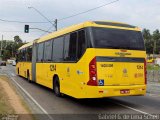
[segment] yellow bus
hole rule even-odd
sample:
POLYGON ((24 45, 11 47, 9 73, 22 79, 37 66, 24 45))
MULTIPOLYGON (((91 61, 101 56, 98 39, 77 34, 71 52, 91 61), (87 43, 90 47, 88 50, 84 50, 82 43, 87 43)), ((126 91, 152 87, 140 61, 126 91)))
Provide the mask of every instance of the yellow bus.
POLYGON ((71 26, 52 33, 45 36, 27 44, 19 48, 18 53, 18 62, 16 66, 17 74, 26 78, 31 82, 34 82, 52 89, 56 96, 60 96, 64 94, 71 96, 75 98, 99 98, 115 96, 124 96, 145 95, 146 91, 146 53, 144 45, 144 41, 141 32, 140 28, 125 23, 102 21, 89 21, 83 23, 71 26))

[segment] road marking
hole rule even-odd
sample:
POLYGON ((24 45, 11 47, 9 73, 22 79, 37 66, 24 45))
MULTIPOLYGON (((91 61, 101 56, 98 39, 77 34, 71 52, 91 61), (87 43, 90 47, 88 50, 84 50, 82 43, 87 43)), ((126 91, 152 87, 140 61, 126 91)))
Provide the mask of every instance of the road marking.
POLYGON ((11 74, 13 77, 16 76, 14 73, 11 73, 11 74))
POLYGON ((29 94, 26 90, 22 88, 18 82, 15 82, 17 81, 13 78, 11 78, 20 89, 33 101, 44 113, 48 116, 50 120, 54 120, 42 106, 29 94))
POLYGON ((114 102, 116 104, 121 106, 132 110, 143 114, 148 115, 154 118, 157 118, 157 116, 151 114, 137 109, 131 107, 120 103, 114 102))
POLYGON ((0 74, 1 75, 7 76, 7 74, 1 73, 0 74))

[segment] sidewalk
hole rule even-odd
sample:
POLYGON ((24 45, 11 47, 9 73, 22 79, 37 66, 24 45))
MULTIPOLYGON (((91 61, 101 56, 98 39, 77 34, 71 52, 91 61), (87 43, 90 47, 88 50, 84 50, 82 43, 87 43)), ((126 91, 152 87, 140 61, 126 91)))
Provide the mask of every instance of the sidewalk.
POLYGON ((159 94, 160 96, 160 83, 156 82, 152 82, 148 81, 147 84, 147 93, 155 94, 159 94))
MULTIPOLYGON (((5 110, 5 113, 3 113, 3 114, 6 114, 7 116, 5 116, 5 118, 8 118, 8 117, 14 117, 17 118, 18 120, 33 120, 34 119, 29 110, 27 109, 27 107, 20 96, 19 96, 16 91, 15 88, 12 87, 12 85, 9 83, 10 80, 6 77, 5 76, 0 76, 0 87, 1 89, 0 89, 2 91, 3 94, 2 95, 4 94, 6 96, 5 99, 4 96, 0 96, 1 99, 3 97, 4 98, 4 101, 2 101, 6 103, 6 109, 8 108, 8 110, 5 110), (12 109, 12 112, 8 112, 9 111, 9 109, 12 109), (8 116, 8 115, 12 115, 12 116, 8 116), (9 107, 7 107, 7 104, 9 107), (13 114, 13 113, 15 113, 13 114), (14 114, 16 114, 14 115, 14 114), (12 114, 13 114, 13 115, 12 114), (16 115, 16 116, 15 115, 16 115)), ((4 111, 4 107, 1 107, 1 111, 4 111)), ((2 114, 1 112, 0 114, 2 114)), ((0 104, 2 106, 3 104, 2 105, 0 104)), ((9 119, 6 119, 9 120, 9 119)), ((14 120, 14 119, 13 120, 14 120)))

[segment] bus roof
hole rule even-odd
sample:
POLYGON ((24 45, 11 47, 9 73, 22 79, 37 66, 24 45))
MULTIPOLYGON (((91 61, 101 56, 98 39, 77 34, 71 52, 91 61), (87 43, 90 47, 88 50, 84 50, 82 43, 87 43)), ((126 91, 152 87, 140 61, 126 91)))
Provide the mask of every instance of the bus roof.
MULTIPOLYGON (((102 27, 111 28, 120 29, 129 30, 140 31, 140 28, 139 28, 135 26, 130 25, 125 23, 110 21, 86 21, 88 22, 84 22, 79 24, 73 25, 69 27, 64 28, 60 30, 53 32, 47 35, 42 37, 37 40, 36 39, 37 43, 39 43, 53 38, 69 33, 75 31, 82 28, 89 27, 102 27)), ((19 48, 19 50, 30 46, 34 43, 33 42, 29 42, 31 43, 28 43, 19 48)))
POLYGON ((20 50, 24 48, 26 48, 33 45, 33 41, 28 43, 27 43, 20 47, 18 50, 20 50))

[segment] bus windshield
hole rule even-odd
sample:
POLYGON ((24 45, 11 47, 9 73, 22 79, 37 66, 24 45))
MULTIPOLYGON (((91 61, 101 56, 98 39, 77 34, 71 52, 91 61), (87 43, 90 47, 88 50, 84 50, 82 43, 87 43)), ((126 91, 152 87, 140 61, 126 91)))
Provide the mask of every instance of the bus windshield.
POLYGON ((144 43, 142 35, 140 31, 136 31, 126 30, 118 29, 102 28, 94 28, 96 27, 92 28, 93 37, 94 47, 97 48, 103 48, 116 49, 120 49, 137 50, 145 50, 144 43))

